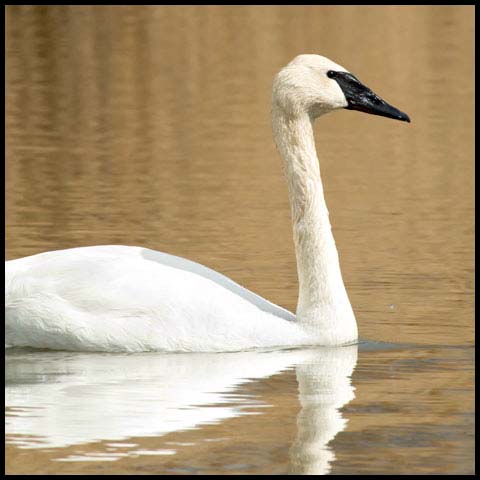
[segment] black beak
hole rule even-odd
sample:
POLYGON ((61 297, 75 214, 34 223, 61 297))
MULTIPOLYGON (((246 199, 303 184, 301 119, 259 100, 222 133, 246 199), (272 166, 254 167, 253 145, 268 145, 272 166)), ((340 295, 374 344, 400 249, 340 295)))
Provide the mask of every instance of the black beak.
POLYGON ((367 87, 360 82, 355 76, 350 73, 341 71, 328 71, 327 76, 333 79, 338 83, 344 94, 348 103, 347 109, 356 110, 375 115, 383 116, 403 121, 410 122, 410 118, 407 115, 383 100, 367 87))

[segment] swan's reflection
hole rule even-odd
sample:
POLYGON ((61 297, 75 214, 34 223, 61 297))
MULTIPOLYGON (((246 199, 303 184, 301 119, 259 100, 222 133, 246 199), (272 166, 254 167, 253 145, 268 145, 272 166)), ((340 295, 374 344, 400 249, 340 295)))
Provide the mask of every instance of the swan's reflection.
POLYGON ((339 432, 345 429, 347 421, 338 410, 355 397, 351 377, 357 361, 357 346, 340 348, 327 348, 317 351, 317 355, 297 365, 296 370, 299 392, 299 399, 302 408, 297 417, 297 433, 296 438, 290 450, 290 473, 313 474, 327 474, 330 470, 330 464, 335 458, 334 453, 327 445, 339 432))
POLYGON ((238 393, 238 385, 268 377, 295 366, 299 389, 299 399, 302 407, 297 419, 298 429, 296 439, 290 451, 291 471, 299 473, 328 473, 333 456, 327 445, 347 424, 338 409, 355 397, 350 378, 357 361, 357 346, 346 347, 266 352, 246 352, 219 354, 139 354, 129 355, 52 352, 8 352, 6 356, 6 428, 7 440, 24 448, 55 448, 103 440, 119 441, 134 437, 160 436, 171 432, 185 430, 247 413, 247 407, 260 404, 258 399, 238 393))

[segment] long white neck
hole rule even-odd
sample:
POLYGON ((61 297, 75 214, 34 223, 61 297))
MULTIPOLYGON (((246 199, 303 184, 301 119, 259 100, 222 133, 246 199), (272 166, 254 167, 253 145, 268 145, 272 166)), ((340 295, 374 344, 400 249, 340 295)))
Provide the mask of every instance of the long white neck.
POLYGON ((357 340, 357 330, 355 318, 343 283, 336 246, 332 233, 320 175, 320 169, 315 147, 312 120, 307 113, 290 116, 273 103, 272 114, 274 137, 278 148, 283 158, 290 200, 299 285, 299 295, 296 314, 298 322, 312 329, 317 334, 322 336, 327 344, 337 344, 357 340))

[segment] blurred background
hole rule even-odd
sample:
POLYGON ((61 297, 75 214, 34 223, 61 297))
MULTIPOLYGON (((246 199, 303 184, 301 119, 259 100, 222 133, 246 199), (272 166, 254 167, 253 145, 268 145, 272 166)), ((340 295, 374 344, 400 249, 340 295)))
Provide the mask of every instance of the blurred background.
POLYGON ((320 119, 316 125, 317 145, 326 195, 345 281, 364 336, 385 340, 427 335, 427 340, 451 341, 453 333, 461 343, 473 339, 474 149, 474 33, 473 6, 296 7, 248 6, 7 6, 6 11, 6 258, 10 259, 50 250, 97 244, 139 245, 188 257, 220 271, 271 300, 292 310, 296 309, 297 282, 288 203, 281 161, 272 140, 270 121, 271 82, 275 73, 299 53, 319 53, 346 67, 381 96, 411 116, 411 125, 346 110, 320 119))

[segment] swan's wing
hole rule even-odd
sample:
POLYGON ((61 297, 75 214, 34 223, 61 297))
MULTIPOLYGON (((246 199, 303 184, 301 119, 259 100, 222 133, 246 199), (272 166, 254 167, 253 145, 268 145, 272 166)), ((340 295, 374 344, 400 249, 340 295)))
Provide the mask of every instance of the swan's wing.
POLYGON ((216 283, 253 304, 261 310, 289 321, 295 321, 295 315, 289 311, 279 306, 272 303, 240 285, 224 275, 213 270, 205 266, 187 259, 169 254, 148 249, 140 248, 140 253, 143 258, 147 260, 157 262, 167 266, 187 271, 208 279, 216 283))
POLYGON ((307 335, 296 325, 292 314, 252 293, 222 275, 194 262, 139 247, 105 245, 48 252, 5 262, 5 342, 9 345, 74 350, 121 351, 162 350, 169 351, 206 351, 243 350, 247 348, 305 344, 307 335))

